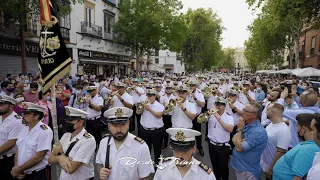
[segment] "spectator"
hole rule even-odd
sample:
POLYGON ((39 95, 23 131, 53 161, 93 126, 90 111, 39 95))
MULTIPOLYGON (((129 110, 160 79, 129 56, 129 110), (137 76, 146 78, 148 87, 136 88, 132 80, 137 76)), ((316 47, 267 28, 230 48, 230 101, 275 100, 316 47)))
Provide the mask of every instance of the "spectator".
POLYGON ((43 107, 47 109, 44 112, 43 123, 47 125, 52 129, 53 129, 52 122, 52 103, 50 102, 51 98, 51 91, 49 90, 44 93, 43 94, 40 90, 39 95, 39 99, 38 104, 43 107))
MULTIPOLYGON (((320 152, 316 152, 316 156, 314 157, 313 164, 311 168, 308 173, 307 180, 318 180, 320 176, 320 152)), ((311 123, 311 128, 313 132, 313 138, 316 144, 320 147, 320 114, 314 114, 314 118, 311 123)))
POLYGON ((261 104, 263 103, 261 102, 265 99, 266 93, 265 95, 264 89, 261 88, 264 87, 263 85, 259 83, 258 85, 257 83, 256 90, 255 101, 261 104))
POLYGON ((266 146, 268 141, 268 137, 266 131, 260 122, 262 108, 260 104, 255 102, 251 102, 246 105, 240 113, 242 117, 239 121, 237 125, 238 129, 237 130, 238 133, 234 136, 232 140, 235 146, 233 150, 233 156, 231 161, 230 166, 235 169, 237 178, 239 180, 256 180, 260 179, 261 171, 260 162, 260 158, 263 151, 266 146))
POLYGON ((285 109, 289 109, 293 110, 295 109, 299 109, 299 108, 298 104, 294 101, 293 96, 289 94, 285 99, 284 109, 285 107, 285 109))
POLYGON ((14 97, 17 101, 17 103, 15 107, 14 106, 14 111, 19 115, 21 115, 24 109, 22 106, 22 101, 23 103, 25 99, 22 91, 16 91, 14 95, 14 97))
POLYGON ((24 92, 25 101, 28 102, 34 103, 38 103, 39 99, 38 92, 38 87, 39 87, 37 83, 31 83, 29 87, 29 90, 24 92))
POLYGON ((316 152, 320 152, 320 149, 313 139, 312 130, 310 126, 311 122, 314 118, 314 115, 312 114, 303 113, 296 116, 297 124, 297 130, 299 138, 302 141, 289 151, 282 157, 278 160, 273 169, 273 180, 283 180, 292 179, 296 180, 301 179, 305 176, 311 167, 316 152))
POLYGON ((5 77, 5 81, 11 81, 12 77, 11 78, 12 75, 11 74, 7 74, 6 79, 5 77))
POLYGON ((15 85, 11 82, 9 81, 5 81, 1 83, 1 90, 2 88, 1 94, 7 95, 11 97, 14 97, 14 93, 13 93, 15 89, 14 86, 15 85))
POLYGON ((71 94, 70 90, 68 90, 67 91, 66 86, 63 82, 59 82, 57 86, 57 88, 61 93, 62 91, 62 97, 61 97, 63 101, 64 105, 64 106, 68 106, 69 100, 71 96, 71 94))
POLYGON ((64 119, 66 115, 66 112, 65 107, 63 103, 62 96, 62 92, 58 90, 56 90, 56 102, 57 118, 57 123, 59 131, 58 133, 59 137, 59 140, 65 132, 63 127, 65 123, 65 120, 64 119))

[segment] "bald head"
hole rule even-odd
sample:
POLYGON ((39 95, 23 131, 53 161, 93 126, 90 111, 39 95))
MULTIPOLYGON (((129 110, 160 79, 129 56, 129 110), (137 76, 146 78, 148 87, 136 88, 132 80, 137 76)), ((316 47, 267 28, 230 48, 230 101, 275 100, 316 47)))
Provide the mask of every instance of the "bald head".
POLYGON ((316 94, 311 93, 307 91, 303 92, 300 96, 300 104, 304 107, 310 107, 315 106, 316 102, 317 104, 318 99, 316 94))

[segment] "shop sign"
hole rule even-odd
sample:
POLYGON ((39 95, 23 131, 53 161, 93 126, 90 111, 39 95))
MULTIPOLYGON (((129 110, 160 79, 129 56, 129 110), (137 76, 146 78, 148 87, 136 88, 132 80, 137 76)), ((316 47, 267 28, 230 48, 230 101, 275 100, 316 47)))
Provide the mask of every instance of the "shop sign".
MULTIPOLYGON (((19 39, 12 39, 1 36, 0 37, 0 52, 1 54, 16 55, 20 55, 21 57, 21 44, 19 39)), ((38 56, 39 48, 39 44, 35 42, 25 41, 25 43, 26 55, 29 56, 37 57, 38 56)))
POLYGON ((91 57, 91 51, 86 50, 78 49, 78 56, 81 57, 91 57))

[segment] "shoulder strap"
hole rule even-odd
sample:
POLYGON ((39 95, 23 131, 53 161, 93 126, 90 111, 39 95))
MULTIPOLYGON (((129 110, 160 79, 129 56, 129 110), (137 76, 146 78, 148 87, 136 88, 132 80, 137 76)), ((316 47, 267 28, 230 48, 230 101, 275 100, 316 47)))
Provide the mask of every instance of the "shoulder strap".
POLYGON ((107 147, 106 155, 105 164, 105 168, 109 168, 109 164, 110 166, 109 162, 110 163, 109 161, 110 151, 110 147, 109 143, 111 139, 111 137, 110 135, 108 140, 107 147))
POLYGON ((74 146, 79 140, 78 138, 77 140, 71 143, 68 148, 65 154, 68 158, 70 156, 68 156, 70 152, 74 146))

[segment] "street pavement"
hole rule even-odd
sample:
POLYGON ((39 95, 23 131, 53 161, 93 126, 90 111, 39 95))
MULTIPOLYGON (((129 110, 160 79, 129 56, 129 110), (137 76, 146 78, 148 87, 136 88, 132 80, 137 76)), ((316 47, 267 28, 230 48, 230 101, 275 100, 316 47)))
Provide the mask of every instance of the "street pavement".
MULTIPOLYGON (((194 158, 195 158, 200 161, 207 165, 208 167, 212 168, 212 167, 209 154, 208 142, 206 141, 205 140, 205 124, 202 124, 202 142, 203 148, 205 155, 203 156, 200 155, 198 151, 194 154, 194 158)), ((162 150, 162 153, 163 157, 169 157, 173 156, 172 151, 169 147, 167 148, 162 150)), ((233 168, 229 168, 229 180, 236 180, 236 178, 234 170, 231 169, 233 168)), ((56 180, 58 179, 56 175, 56 168, 54 164, 52 167, 52 180, 56 180)), ((99 175, 95 173, 95 180, 99 180, 99 175)), ((149 180, 153 179, 154 174, 153 173, 149 180)), ((134 131, 133 134, 137 135, 137 133, 138 132, 134 131)), ((154 159, 154 156, 152 151, 152 159, 154 159)), ((231 156, 230 157, 231 159, 231 156)))

